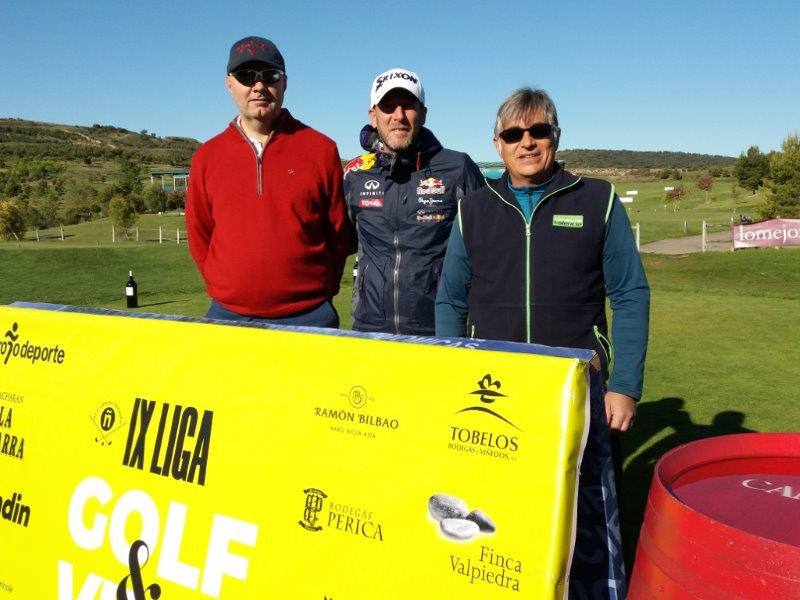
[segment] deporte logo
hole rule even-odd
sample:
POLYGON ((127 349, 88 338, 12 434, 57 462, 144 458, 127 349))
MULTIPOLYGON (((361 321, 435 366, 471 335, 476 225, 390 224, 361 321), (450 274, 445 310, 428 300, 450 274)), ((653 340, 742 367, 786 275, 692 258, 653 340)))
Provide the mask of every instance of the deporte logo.
POLYGON ((18 359, 28 360, 33 364, 39 362, 43 362, 57 364, 63 364, 65 360, 65 351, 57 345, 51 346, 40 345, 33 343, 28 340, 21 340, 19 324, 15 322, 6 332, 2 341, 0 341, 0 355, 2 358, 2 364, 6 365, 12 357, 18 359))

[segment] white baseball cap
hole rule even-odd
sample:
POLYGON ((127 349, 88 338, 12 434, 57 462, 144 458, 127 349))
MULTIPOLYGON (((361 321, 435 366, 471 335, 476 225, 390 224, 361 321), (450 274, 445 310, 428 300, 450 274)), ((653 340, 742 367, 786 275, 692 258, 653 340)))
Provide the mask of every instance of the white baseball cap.
POLYGON ((387 93, 394 89, 402 89, 406 90, 415 96, 423 106, 425 103, 424 90, 419 77, 416 73, 402 68, 392 68, 382 73, 375 78, 370 89, 370 107, 376 106, 387 93))

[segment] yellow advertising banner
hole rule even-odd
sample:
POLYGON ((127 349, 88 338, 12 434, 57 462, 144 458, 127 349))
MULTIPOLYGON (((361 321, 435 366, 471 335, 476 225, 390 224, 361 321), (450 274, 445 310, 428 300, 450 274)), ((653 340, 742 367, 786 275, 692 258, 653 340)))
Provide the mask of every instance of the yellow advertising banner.
POLYGON ((244 599, 563 598, 574 533, 577 473, 588 423, 588 352, 506 344, 242 326, 16 307, 0 308, 0 599, 123 600, 202 598, 244 599))

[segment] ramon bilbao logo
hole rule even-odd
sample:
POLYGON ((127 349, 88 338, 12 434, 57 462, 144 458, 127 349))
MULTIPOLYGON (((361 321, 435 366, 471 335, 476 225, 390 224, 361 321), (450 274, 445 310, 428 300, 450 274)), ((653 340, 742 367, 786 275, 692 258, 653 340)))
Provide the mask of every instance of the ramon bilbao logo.
POLYGON ((16 360, 26 360, 34 364, 38 363, 63 364, 66 358, 66 351, 58 345, 45 345, 34 343, 27 339, 23 339, 18 322, 14 322, 5 333, 3 338, 0 342, 0 355, 3 365, 7 365, 12 358, 16 360))

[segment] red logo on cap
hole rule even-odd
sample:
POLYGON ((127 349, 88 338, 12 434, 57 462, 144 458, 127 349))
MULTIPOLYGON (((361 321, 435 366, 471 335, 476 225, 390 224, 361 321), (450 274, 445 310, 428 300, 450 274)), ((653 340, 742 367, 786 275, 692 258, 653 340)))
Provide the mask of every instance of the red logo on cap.
POLYGON ((257 52, 266 50, 266 44, 253 40, 249 40, 236 46, 235 50, 238 54, 242 54, 246 52, 251 56, 254 56, 257 52))

